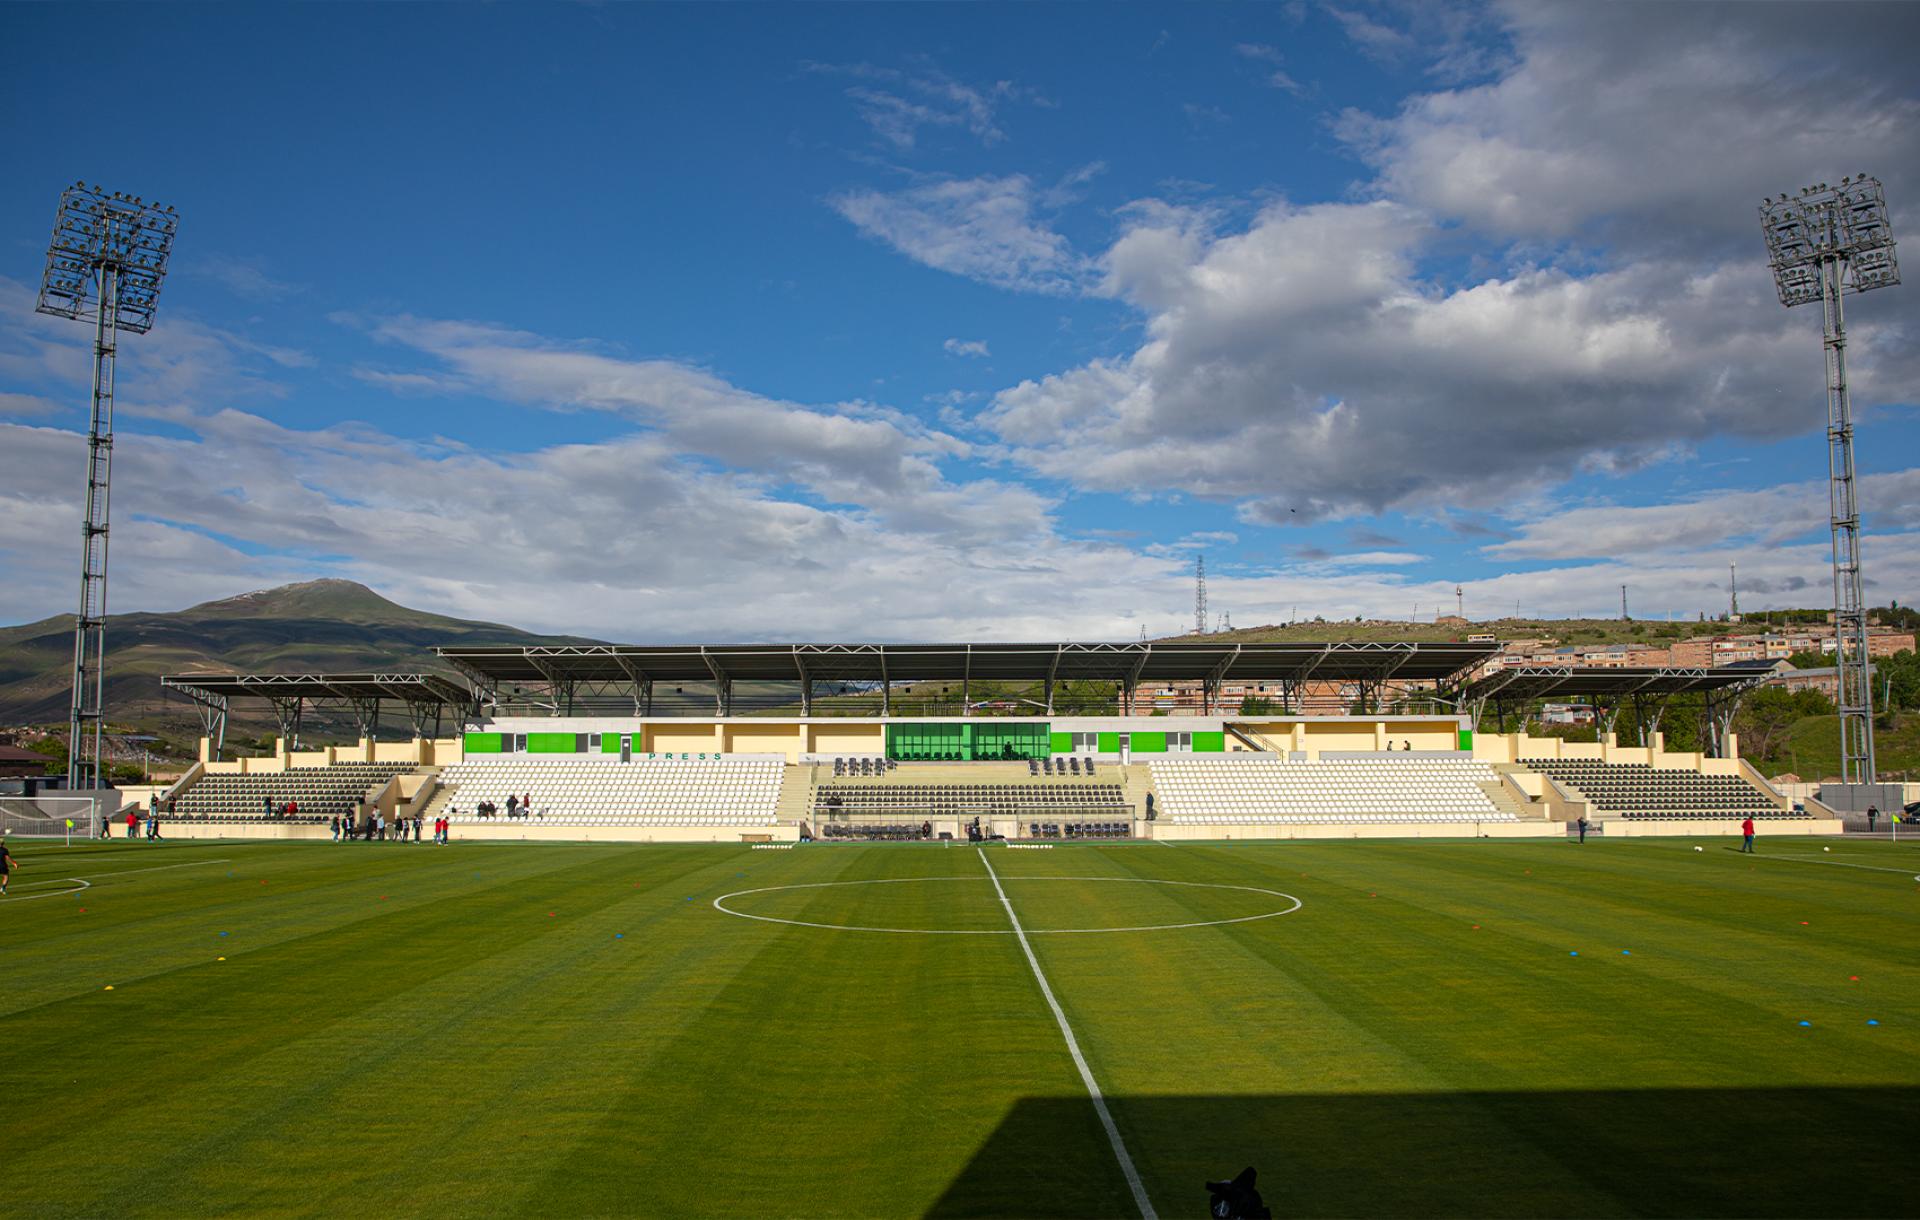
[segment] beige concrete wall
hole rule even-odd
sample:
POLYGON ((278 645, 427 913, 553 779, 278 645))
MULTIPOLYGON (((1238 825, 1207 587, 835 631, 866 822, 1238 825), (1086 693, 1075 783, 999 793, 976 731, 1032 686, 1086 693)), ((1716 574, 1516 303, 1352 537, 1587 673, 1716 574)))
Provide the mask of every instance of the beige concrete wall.
POLYGON ((775 724, 757 725, 750 722, 739 722, 725 726, 725 752, 748 754, 781 754, 790 763, 795 763, 805 751, 805 726, 798 724, 775 724))
POLYGON ((817 723, 813 725, 814 753, 827 755, 844 754, 878 754, 883 752, 885 747, 884 727, 878 724, 833 724, 817 723))
POLYGON ((713 723, 692 723, 684 725, 656 724, 647 726, 644 733, 644 750, 636 743, 636 752, 668 753, 709 753, 719 751, 719 741, 713 723))
POLYGON ((1436 823, 1328 825, 1259 825, 1155 822, 1150 825, 1150 838, 1171 842, 1210 840, 1258 841, 1305 840, 1533 838, 1564 839, 1566 826, 1556 821, 1528 821, 1514 822, 1451 824, 1436 823))
MULTIPOLYGON (((1605 836, 1610 837, 1740 837, 1739 821, 1729 819, 1707 820, 1640 820, 1612 818, 1605 822, 1605 836)), ((1840 835, 1843 829, 1841 820, 1817 818, 1756 822, 1756 842, 1763 845, 1768 838, 1840 835)))
POLYGON ((750 827, 543 826, 515 823, 511 825, 459 824, 451 828, 450 837, 453 841, 490 842, 525 842, 666 843, 746 843, 760 841, 793 842, 798 840, 798 827, 793 825, 750 827))

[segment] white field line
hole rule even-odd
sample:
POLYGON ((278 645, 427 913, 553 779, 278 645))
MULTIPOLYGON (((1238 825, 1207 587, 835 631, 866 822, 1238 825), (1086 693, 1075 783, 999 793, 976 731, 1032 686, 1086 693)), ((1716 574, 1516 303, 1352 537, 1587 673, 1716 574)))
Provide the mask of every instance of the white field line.
POLYGON ((1060 1030, 1093 1104, 1143 1220, 1157 1220, 1157 1216, 1139 1175, 1074 1034, 1040 966, 1019 920, 994 869, 982 849, 976 849, 992 881, 1035 978, 1060 1030))
POLYGON ((1860 864, 1831 860, 1811 856, 1762 854, 1752 853, 1752 859, 1782 862, 1797 862, 1887 872, 1910 876, 1920 876, 1906 869, 1860 864))
POLYGON ((89 888, 92 880, 97 880, 109 877, 231 862, 229 858, 197 861, 127 870, 117 870, 105 873, 92 873, 84 877, 78 876, 50 879, 42 881, 20 883, 12 888, 22 888, 60 884, 77 881, 82 883, 82 888, 89 888))
MULTIPOLYGON (((78 881, 78 888, 62 890, 30 895, 16 895, 9 893, 4 901, 8 903, 54 897, 70 896, 91 888, 88 882, 75 878, 24 884, 33 885, 65 884, 74 881, 78 881)), ((24 885, 11 887, 12 889, 24 888, 24 885)))

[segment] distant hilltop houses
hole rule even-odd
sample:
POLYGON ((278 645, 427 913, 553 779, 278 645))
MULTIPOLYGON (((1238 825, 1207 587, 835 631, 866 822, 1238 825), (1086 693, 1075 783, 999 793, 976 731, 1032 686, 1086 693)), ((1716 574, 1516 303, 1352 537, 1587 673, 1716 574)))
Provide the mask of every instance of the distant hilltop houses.
MULTIPOLYGON (((1500 639, 1493 633, 1466 634, 1467 643, 1500 643, 1501 649, 1468 675, 1471 680, 1521 666, 1590 668, 1747 666, 1775 671, 1769 683, 1793 689, 1814 688, 1837 698, 1837 673, 1833 667, 1797 669, 1787 664, 1790 657, 1812 653, 1833 656, 1837 644, 1831 624, 1814 624, 1783 631, 1696 637, 1665 643, 1626 643, 1561 646, 1551 637, 1500 639)), ((1279 683, 1223 682, 1218 699, 1249 714, 1278 713, 1337 715, 1350 711, 1364 694, 1355 683, 1309 682, 1290 692, 1279 683)), ((1132 715, 1196 714, 1204 704, 1200 683, 1170 682, 1144 687, 1132 715)), ((1881 657, 1916 648, 1915 632, 1870 624, 1868 631, 1869 656, 1881 657)), ((1575 725, 1592 723, 1592 709, 1582 705, 1549 706, 1545 722, 1575 725)), ((1439 625, 1470 626, 1467 620, 1442 615, 1439 625)))
MULTIPOLYGON (((1834 629, 1829 625, 1814 625, 1789 631, 1690 638, 1669 643, 1624 643, 1553 647, 1553 640, 1519 639, 1505 641, 1501 652, 1482 665, 1479 676, 1521 666, 1562 666, 1588 668, 1667 667, 1712 667, 1761 662, 1783 662, 1794 655, 1810 653, 1833 655, 1837 647, 1834 629)), ((1868 629, 1868 655, 1881 657, 1916 648, 1915 632, 1871 625, 1868 629)))

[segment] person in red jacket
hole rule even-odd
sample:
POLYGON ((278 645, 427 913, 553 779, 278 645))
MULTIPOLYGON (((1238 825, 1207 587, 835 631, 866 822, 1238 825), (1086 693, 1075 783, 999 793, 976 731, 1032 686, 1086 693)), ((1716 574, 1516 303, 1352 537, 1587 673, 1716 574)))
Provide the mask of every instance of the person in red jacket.
POLYGON ((136 838, 137 828, 139 819, 136 811, 129 809, 126 818, 127 829, 126 836, 129 840, 136 838))
POLYGON ((1742 822, 1743 847, 1742 852, 1747 853, 1752 853, 1755 833, 1754 821, 1749 817, 1742 822))

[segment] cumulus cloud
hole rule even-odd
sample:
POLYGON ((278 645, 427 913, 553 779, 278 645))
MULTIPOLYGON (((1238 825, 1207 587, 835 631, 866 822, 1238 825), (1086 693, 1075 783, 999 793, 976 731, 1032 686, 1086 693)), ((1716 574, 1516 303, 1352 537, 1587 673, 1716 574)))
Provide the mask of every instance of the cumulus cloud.
POLYGON ((1762 196, 1861 171, 1878 173, 1900 200, 1920 189, 1920 89, 1916 89, 1909 49, 1920 40, 1920 9, 1905 5, 1749 5, 1736 16, 1713 5, 1509 4, 1497 10, 1514 55, 1506 71, 1482 84, 1415 95, 1388 117, 1350 110, 1337 128, 1377 169, 1379 193, 1503 235, 1591 240, 1598 230, 1613 246, 1670 251, 1707 244, 1751 260, 1761 257, 1756 208, 1762 196))
POLYGON ((831 206, 867 236, 924 265, 1003 288, 1053 295, 1070 295, 1081 291, 1092 278, 1094 268, 1041 214, 1047 202, 1028 176, 1018 175, 929 180, 897 191, 853 190, 832 197, 831 206))
POLYGON ((947 338, 942 345, 947 354, 964 357, 989 357, 991 353, 987 342, 983 340, 963 340, 956 338, 947 338))
MULTIPOLYGON (((1713 437, 1777 438, 1805 430, 1818 406, 1807 393, 1813 346, 1802 319, 1775 305, 1764 267, 1749 261, 1676 270, 1663 262, 1631 263, 1586 274, 1533 264, 1456 287, 1421 272, 1422 261, 1444 233, 1427 214, 1391 201, 1267 207, 1242 233, 1215 234, 1180 209, 1143 210, 1105 258, 1106 288, 1146 314, 1146 340, 1132 352, 1002 390, 981 419, 1031 468, 1083 488, 1150 495, 1175 491, 1235 502, 1249 523, 1284 524, 1394 510, 1439 511, 1500 506, 1587 468, 1626 470, 1671 457, 1676 447, 1713 437)), ((1920 363, 1899 351, 1897 329, 1871 319, 1860 324, 1856 392, 1861 405, 1910 398, 1920 383, 1920 363)))

